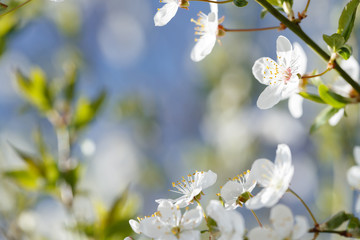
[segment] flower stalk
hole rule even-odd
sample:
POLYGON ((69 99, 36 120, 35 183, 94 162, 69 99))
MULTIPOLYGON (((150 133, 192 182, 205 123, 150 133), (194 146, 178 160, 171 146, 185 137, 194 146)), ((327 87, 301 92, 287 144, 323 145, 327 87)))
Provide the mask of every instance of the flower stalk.
POLYGON ((222 4, 233 2, 233 0, 220 1, 206 0, 188 0, 191 1, 198 1, 211 3, 222 4))
POLYGON ((226 32, 252 32, 259 31, 274 30, 276 29, 280 31, 281 29, 282 31, 281 27, 277 26, 272 27, 259 28, 245 29, 232 29, 224 28, 222 29, 226 32))
POLYGON ((291 188, 287 188, 289 189, 287 191, 291 193, 297 198, 300 200, 300 201, 304 206, 307 210, 311 217, 315 225, 316 228, 319 225, 314 216, 311 210, 310 209, 300 196, 294 192, 291 188))
MULTIPOLYGON (((0 17, 2 17, 13 12, 29 3, 30 2, 33 0, 28 0, 23 3, 17 6, 2 14, 0 14, 0 17)), ((7 9, 7 5, 3 4, 0 5, 3 7, 5 7, 2 5, 5 5, 7 9)))
MULTIPOLYGON (((276 9, 266 0, 256 0, 256 2, 257 2, 276 18, 299 37, 319 55, 327 62, 329 62, 330 58, 330 56, 318 45, 304 32, 298 24, 289 20, 276 9)), ((349 76, 339 65, 334 62, 334 69, 340 74, 343 79, 347 82, 359 93, 360 93, 360 85, 349 76)))

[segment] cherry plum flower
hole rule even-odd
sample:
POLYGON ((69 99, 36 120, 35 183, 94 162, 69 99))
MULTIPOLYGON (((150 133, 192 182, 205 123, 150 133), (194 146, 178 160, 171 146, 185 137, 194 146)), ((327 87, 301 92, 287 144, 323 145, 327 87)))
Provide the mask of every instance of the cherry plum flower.
POLYGON ((155 26, 163 26, 167 24, 176 14, 178 9, 181 6, 182 2, 183 1, 177 0, 161 0, 160 2, 166 3, 165 4, 162 8, 158 9, 157 13, 155 14, 154 19, 155 26))
MULTIPOLYGON (((177 193, 182 194, 182 196, 174 200, 170 199, 167 201, 170 201, 181 208, 185 207, 192 203, 197 198, 198 200, 201 196, 203 190, 211 186, 215 183, 218 175, 210 170, 208 172, 198 171, 192 174, 190 174, 185 178, 184 176, 181 181, 173 182, 172 185, 176 190, 168 190, 177 193)), ((155 201, 159 203, 161 202, 165 199, 159 199, 155 201)))
POLYGON ((260 240, 258 239, 267 240, 281 240, 288 239, 288 240, 295 239, 293 240, 299 239, 303 239, 305 236, 309 227, 308 223, 306 218, 302 216, 295 216, 295 222, 293 215, 291 211, 286 205, 279 204, 271 209, 270 216, 270 220, 272 224, 273 228, 267 227, 257 227, 251 230, 248 235, 249 240, 260 240))
MULTIPOLYGON (((347 172, 347 178, 348 182, 351 186, 357 190, 360 190, 360 146, 355 146, 354 149, 354 157, 357 164, 356 166, 352 166, 347 172)), ((356 212, 360 212, 360 196, 358 196, 355 206, 355 210, 356 212)))
POLYGON ((198 27, 195 27, 195 34, 200 35, 200 39, 196 39, 196 44, 193 48, 191 54, 191 59, 196 62, 203 60, 206 56, 210 54, 215 44, 217 39, 219 23, 218 14, 218 6, 214 3, 210 3, 211 12, 207 15, 201 12, 197 15, 199 16, 198 20, 191 19, 191 21, 195 23, 198 27))
MULTIPOLYGON (((353 89, 351 85, 346 82, 343 78, 339 78, 334 84, 332 88, 335 92, 345 97, 351 98, 352 97, 356 97, 357 95, 356 91, 353 89)), ((350 77, 357 81, 359 80, 359 75, 360 67, 358 62, 352 55, 348 60, 344 60, 340 62, 340 66, 350 75, 350 77)), ((345 110, 342 107, 336 114, 329 119, 329 123, 331 126, 335 126, 341 120, 344 115, 345 110)))
POLYGON ((248 171, 235 177, 227 182, 221 189, 221 190, 220 194, 225 203, 225 207, 228 209, 234 209, 238 207, 243 205, 243 204, 247 199, 247 197, 243 195, 246 194, 250 195, 251 191, 255 188, 257 182, 256 181, 252 176, 253 176, 249 170, 248 171))
MULTIPOLYGON (((268 109, 272 107, 281 100, 288 98, 299 92, 300 77, 305 73, 307 59, 300 45, 296 44, 294 48, 292 46, 289 40, 283 36, 279 36, 277 40, 277 62, 276 62, 270 58, 264 57, 257 60, 254 64, 252 70, 254 77, 261 83, 267 85, 264 91, 260 95, 257 101, 257 106, 261 109, 268 109)), ((298 116, 299 112, 294 114, 298 116)), ((292 111, 296 113, 296 110, 292 111)))
POLYGON ((141 219, 137 223, 134 219, 129 221, 131 226, 136 233, 140 234, 140 233, 150 238, 162 240, 173 240, 177 239, 184 240, 200 240, 200 231, 194 229, 201 224, 203 217, 203 212, 200 206, 188 211, 187 209, 183 215, 182 214, 180 208, 169 201, 164 200, 160 202, 157 211, 153 216, 141 219))
POLYGON ((207 208, 207 212, 210 217, 215 221, 217 225, 217 229, 221 234, 218 240, 238 240, 242 239, 245 231, 245 222, 241 214, 234 210, 226 210, 221 203, 217 200, 211 200, 207 208))
POLYGON ((259 159, 254 162, 252 166, 251 171, 257 181, 263 188, 258 194, 248 200, 245 204, 247 208, 252 209, 258 209, 264 207, 272 207, 277 203, 287 190, 292 179, 294 172, 294 168, 291 162, 291 153, 289 147, 285 144, 279 144, 276 153, 276 158, 274 163, 267 159, 259 159))

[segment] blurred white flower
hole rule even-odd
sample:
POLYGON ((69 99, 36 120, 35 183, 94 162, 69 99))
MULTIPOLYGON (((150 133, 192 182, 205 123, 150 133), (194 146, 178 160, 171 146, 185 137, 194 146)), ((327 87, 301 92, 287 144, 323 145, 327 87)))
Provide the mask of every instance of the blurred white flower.
POLYGON ((197 25, 195 28, 195 34, 200 35, 200 39, 196 39, 197 43, 193 48, 191 54, 191 59, 196 62, 203 60, 208 54, 210 54, 216 42, 218 31, 219 22, 218 17, 218 6, 214 3, 210 3, 211 12, 207 15, 201 12, 197 15, 199 16, 198 20, 190 19, 197 25))
MULTIPOLYGON (((356 81, 360 80, 359 79, 359 73, 360 69, 358 61, 352 56, 347 60, 345 60, 341 61, 340 65, 344 70, 346 72, 356 81)), ((346 82, 343 78, 339 78, 334 84, 332 88, 335 92, 345 97, 355 97, 357 93, 356 92, 352 87, 351 85, 346 82)), ((333 126, 337 125, 338 123, 344 115, 344 108, 342 108, 333 116, 329 119, 329 123, 332 127, 333 126)))
MULTIPOLYGON (((253 74, 258 81, 263 84, 268 85, 258 98, 257 105, 260 109, 267 109, 272 107, 281 100, 288 98, 299 91, 299 75, 305 74, 307 58, 299 44, 294 44, 294 50, 289 40, 283 36, 279 36, 277 40, 277 55, 278 61, 276 62, 270 58, 263 57, 256 61, 252 69, 253 74)), ((298 110, 291 110, 291 112, 295 112, 298 110)))
MULTIPOLYGON (((355 146, 354 149, 354 157, 357 164, 356 166, 352 166, 347 172, 347 180, 350 185, 357 190, 360 190, 360 146, 355 146)), ((355 205, 355 210, 356 212, 360 212, 360 198, 359 195, 355 205)))
POLYGON ((170 199, 167 200, 161 199, 156 200, 156 202, 160 203, 163 201, 170 201, 181 208, 187 206, 193 202, 195 197, 199 200, 201 196, 203 190, 211 186, 215 183, 218 175, 210 170, 207 172, 200 172, 196 171, 195 173, 187 175, 187 178, 183 177, 181 181, 173 182, 172 186, 178 190, 168 190, 173 192, 182 194, 182 196, 174 200, 170 199))
POLYGON ((264 207, 271 207, 275 205, 280 199, 287 190, 292 179, 294 172, 294 168, 291 162, 291 153, 289 147, 285 144, 279 144, 276 153, 276 158, 274 163, 267 159, 258 159, 253 163, 251 171, 258 183, 264 188, 256 195, 248 200, 245 204, 247 208, 252 209, 258 209, 264 207))
POLYGON ((257 227, 251 230, 248 235, 249 240, 260 240, 258 239, 267 240, 278 240, 289 239, 287 240, 295 239, 299 239, 303 238, 307 231, 309 227, 308 223, 305 217, 301 216, 295 216, 296 225, 294 223, 294 219, 293 215, 291 211, 286 205, 279 204, 271 209, 270 216, 270 221, 274 228, 266 227, 257 227))
POLYGON ((166 239, 170 240, 174 239, 189 240, 196 240, 200 239, 200 230, 193 230, 201 224, 203 217, 203 213, 201 207, 199 206, 191 210, 187 211, 182 215, 179 207, 173 204, 172 202, 164 200, 160 202, 157 211, 153 216, 140 219, 139 222, 134 220, 130 220, 129 222, 133 230, 137 233, 143 234, 148 237, 161 240, 166 239))
POLYGON ((235 210, 226 210, 219 201, 215 200, 211 200, 207 208, 207 212, 210 217, 216 221, 218 229, 222 235, 217 240, 237 240, 242 239, 245 231, 245 223, 242 215, 235 210))
POLYGON ((165 4, 162 8, 158 9, 157 13, 155 14, 154 19, 155 26, 163 26, 165 25, 175 16, 180 4, 180 1, 178 0, 161 0, 159 1, 165 3, 165 4))
POLYGON ((242 195, 245 193, 251 193, 251 191, 255 188, 256 184, 256 180, 251 177, 253 176, 249 170, 248 171, 235 177, 231 180, 228 181, 221 189, 221 190, 220 194, 223 199, 225 203, 225 207, 229 209, 234 209, 238 207, 243 205, 244 202, 246 202, 247 198, 242 195))

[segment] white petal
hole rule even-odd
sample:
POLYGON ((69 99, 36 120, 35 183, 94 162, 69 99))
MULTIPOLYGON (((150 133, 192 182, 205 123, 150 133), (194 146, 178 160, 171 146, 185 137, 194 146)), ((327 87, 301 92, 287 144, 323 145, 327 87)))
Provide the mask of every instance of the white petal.
POLYGON ((257 101, 257 106, 261 109, 268 109, 272 107, 278 103, 281 99, 282 89, 283 91, 284 85, 282 84, 278 84, 274 85, 271 85, 267 86, 263 92, 260 95, 257 101))
POLYGON ((232 224, 233 228, 232 234, 233 234, 232 238, 233 240, 238 239, 242 239, 243 236, 245 232, 245 222, 243 217, 240 213, 235 210, 229 210, 231 211, 227 211, 229 220, 232 224))
POLYGON ((296 216, 295 219, 296 223, 293 229, 292 239, 299 239, 305 235, 308 232, 309 226, 308 222, 306 218, 302 216, 296 216))
POLYGON ((294 45, 294 49, 292 59, 293 57, 292 69, 296 70, 292 73, 296 74, 299 73, 300 75, 304 75, 306 71, 307 61, 307 57, 303 49, 299 43, 295 42, 294 45))
POLYGON ((360 190, 360 166, 352 166, 347 172, 347 179, 349 184, 353 187, 359 190, 360 190))
POLYGON ((302 108, 303 102, 303 98, 298 94, 294 94, 290 96, 288 103, 288 107, 291 114, 294 118, 300 118, 303 114, 303 106, 302 108))
POLYGON ((256 195, 252 198, 248 200, 245 204, 248 209, 256 210, 264 207, 271 207, 275 205, 280 199, 284 193, 285 192, 280 192, 275 190, 271 188, 265 188, 262 190, 256 195))
POLYGON ((270 216, 270 221, 271 221, 275 231, 277 232, 281 239, 283 239, 289 236, 292 230, 294 224, 293 215, 290 209, 286 206, 282 204, 277 205, 271 209, 270 216))
POLYGON ((358 196, 357 199, 355 206, 355 210, 357 214, 358 213, 360 212, 360 196, 358 196))
POLYGON ((127 237, 123 240, 133 240, 133 238, 129 237, 127 237))
POLYGON ((181 220, 181 226, 185 229, 193 229, 200 225, 201 221, 202 223, 203 215, 203 211, 201 207, 199 206, 195 207, 197 208, 185 212, 181 220))
POLYGON ((275 161, 275 165, 278 166, 283 166, 287 167, 291 166, 291 152, 289 146, 285 144, 279 144, 277 148, 275 161))
POLYGON ((209 187, 216 183, 217 178, 217 174, 213 172, 210 169, 208 172, 204 173, 204 177, 202 181, 201 180, 201 185, 202 189, 208 188, 209 187))
MULTIPOLYGON (((210 8, 211 12, 215 13, 217 16, 218 12, 218 4, 212 3, 210 3, 210 8)), ((214 0, 216 1, 218 0, 214 0)))
POLYGON ((256 179, 258 183, 264 187, 266 187, 267 186, 269 182, 269 178, 271 178, 273 174, 275 165, 274 164, 274 163, 267 159, 257 159, 252 165, 251 172, 253 175, 254 179, 256 179))
POLYGON ((355 146, 353 152, 355 160, 355 162, 358 164, 356 165, 360 165, 360 146, 355 146))
POLYGON ((227 218, 226 212, 221 203, 217 200, 211 200, 209 204, 206 209, 209 216, 213 219, 214 219, 217 224, 218 227, 221 232, 230 232, 232 229, 230 219, 227 218))
POLYGON ((277 48, 277 52, 278 60, 279 64, 287 68, 291 66, 292 54, 292 46, 290 42, 287 38, 283 36, 279 36, 276 43, 277 48))
POLYGON ((250 171, 251 172, 247 174, 249 174, 244 185, 243 184, 244 190, 245 191, 250 192, 250 194, 255 187, 257 183, 257 180, 253 173, 250 171))
POLYGON ((328 122, 329 122, 330 125, 333 126, 337 125, 339 121, 340 121, 344 114, 344 108, 341 108, 338 112, 331 117, 328 122))
POLYGON ((278 65, 275 61, 270 58, 269 58, 264 57, 257 60, 256 60, 252 68, 252 72, 254 76, 260 83, 264 84, 269 85, 269 83, 274 81, 274 74, 277 72, 276 69, 278 65))
POLYGON ((141 221, 140 224, 140 229, 143 234, 151 238, 159 238, 164 235, 165 235, 165 232, 169 230, 167 226, 162 223, 162 222, 157 219, 159 218, 149 217, 151 218, 146 218, 141 221))
POLYGON ((202 60, 208 55, 210 54, 216 42, 216 35, 212 34, 207 34, 205 35, 204 35, 198 40, 196 44, 192 50, 191 54, 191 58, 194 62, 198 62, 202 60))
POLYGON ((174 1, 170 1, 163 6, 163 7, 159 9, 157 13, 155 14, 154 19, 155 26, 163 26, 165 25, 175 16, 178 9, 178 5, 177 1, 173 0, 174 1))
POLYGON ((161 220, 162 221, 171 225, 174 226, 178 225, 178 222, 177 222, 181 217, 181 212, 172 202, 168 201, 162 201, 159 205, 157 209, 160 212, 160 216, 161 220))
POLYGON ((180 233, 180 237, 179 240, 200 240, 200 231, 196 231, 195 230, 191 231, 187 231, 180 233))
POLYGON ((345 60, 341 61, 340 65, 343 69, 344 70, 356 81, 358 81, 359 77, 359 73, 360 69, 359 68, 359 64, 357 60, 352 56, 347 60, 345 60))
POLYGON ((225 202, 225 204, 232 204, 244 191, 243 185, 238 182, 230 180, 221 188, 221 192, 220 193, 225 202), (230 202, 232 203, 229 203, 230 202))
POLYGON ((140 224, 139 222, 132 219, 128 221, 130 222, 129 223, 132 229, 135 233, 140 234, 140 224))
POLYGON ((249 240, 278 240, 280 239, 277 235, 273 230, 266 227, 256 227, 249 232, 248 236, 249 240))
POLYGON ((183 208, 191 204, 191 200, 192 201, 194 196, 192 194, 190 197, 186 195, 184 195, 174 200, 173 201, 174 205, 179 206, 177 207, 183 208))

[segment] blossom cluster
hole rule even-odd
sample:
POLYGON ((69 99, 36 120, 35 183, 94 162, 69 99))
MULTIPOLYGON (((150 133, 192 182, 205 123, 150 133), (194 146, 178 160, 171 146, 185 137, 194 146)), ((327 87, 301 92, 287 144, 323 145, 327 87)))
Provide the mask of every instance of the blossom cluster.
POLYGON ((134 232, 155 239, 182 239, 195 240, 199 239, 202 231, 198 228, 204 220, 206 224, 206 232, 217 239, 242 239, 246 237, 250 240, 263 239, 300 239, 305 236, 308 230, 308 224, 306 218, 301 216, 294 217, 290 209, 286 206, 278 203, 288 189, 294 173, 294 167, 292 163, 291 151, 286 144, 281 144, 277 147, 275 162, 265 159, 257 159, 249 170, 228 181, 221 189, 218 200, 211 200, 205 210, 200 203, 201 197, 206 189, 215 184, 217 175, 210 170, 206 172, 202 171, 191 174, 177 182, 171 183, 177 193, 182 195, 176 199, 157 199, 158 207, 156 212, 150 216, 129 221, 134 232), (270 217, 271 226, 259 226, 249 231, 246 236, 246 222, 237 208, 244 206, 251 211, 265 207, 271 208, 270 217), (262 189, 253 196, 252 191, 258 186, 262 189), (189 208, 196 203, 195 207, 189 208))

